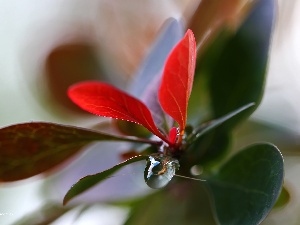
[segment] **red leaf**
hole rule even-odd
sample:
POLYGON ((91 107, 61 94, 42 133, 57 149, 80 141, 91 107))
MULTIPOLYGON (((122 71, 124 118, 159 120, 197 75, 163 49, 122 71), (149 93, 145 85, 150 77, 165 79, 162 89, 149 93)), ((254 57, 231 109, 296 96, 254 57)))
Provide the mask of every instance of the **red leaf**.
POLYGON ((164 111, 168 114, 177 122, 182 132, 185 129, 187 116, 187 107, 192 87, 194 75, 196 59, 196 45, 194 35, 192 31, 188 30, 183 38, 175 47, 170 54, 165 65, 164 71, 159 92, 159 100, 162 107, 164 111))
POLYGON ((0 129, 0 181, 7 182, 25 179, 49 170, 66 161, 73 157, 76 154, 86 145, 94 141, 105 141, 109 140, 114 141, 122 141, 139 142, 146 143, 139 139, 119 137, 90 130, 76 127, 51 123, 37 122, 31 122, 33 123, 16 124, 0 129))
POLYGON ((68 94, 72 101, 85 110, 98 116, 111 117, 111 118, 125 120, 137 123, 142 125, 154 134, 159 137, 163 140, 167 142, 168 141, 164 135, 159 131, 154 122, 151 113, 145 104, 137 99, 118 89, 108 84, 95 81, 86 81, 88 82, 83 82, 72 85, 69 89, 68 94))

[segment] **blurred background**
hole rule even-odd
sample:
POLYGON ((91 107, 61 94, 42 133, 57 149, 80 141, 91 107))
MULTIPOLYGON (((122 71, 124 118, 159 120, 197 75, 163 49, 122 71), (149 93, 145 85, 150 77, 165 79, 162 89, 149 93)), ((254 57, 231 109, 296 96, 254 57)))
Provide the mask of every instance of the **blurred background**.
MULTIPOLYGON (((91 1, 69 0, 25 0, 21 1, 13 0, 8 1, 0 0, 0 127, 16 123, 32 121, 48 121, 89 127, 96 122, 95 118, 79 110, 69 102, 65 95, 66 88, 71 84, 81 80, 94 79, 102 79, 123 88, 129 84, 143 58, 157 35, 161 26, 168 17, 182 19, 184 24, 188 23, 200 1, 182 0, 149 1, 123 1, 95 0, 91 1), (72 74, 71 78, 65 74, 72 74)), ((281 149, 285 147, 286 185, 291 197, 285 208, 274 210, 263 224, 289 224, 297 224, 300 207, 299 151, 300 117, 300 75, 300 31, 298 23, 300 15, 300 2, 295 0, 285 1, 279 0, 270 54, 266 89, 262 103, 251 119, 252 123, 241 127, 236 133, 242 137, 236 146, 255 141, 271 141, 281 149)), ((0 224, 10 224, 42 206, 46 199, 44 192, 45 180, 33 178, 28 180, 0 186, 0 224)), ((105 205, 98 205, 89 209, 85 215, 74 221, 78 212, 72 211, 52 224, 121 224, 127 216, 127 209, 105 205)), ((233 26, 239 23, 238 19, 230 24, 233 26)))

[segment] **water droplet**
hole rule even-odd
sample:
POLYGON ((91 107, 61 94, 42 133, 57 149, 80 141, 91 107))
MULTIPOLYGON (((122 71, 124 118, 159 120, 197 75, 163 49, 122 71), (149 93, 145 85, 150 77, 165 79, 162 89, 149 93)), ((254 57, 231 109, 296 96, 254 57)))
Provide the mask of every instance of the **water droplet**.
POLYGON ((175 174, 176 170, 180 169, 179 168, 179 164, 178 160, 168 156, 162 155, 151 155, 153 156, 149 156, 144 173, 144 178, 147 185, 152 188, 157 189, 161 188, 167 185, 171 180, 175 174))
POLYGON ((191 167, 190 171, 193 176, 198 176, 202 174, 203 172, 203 167, 199 165, 193 165, 195 166, 191 167))

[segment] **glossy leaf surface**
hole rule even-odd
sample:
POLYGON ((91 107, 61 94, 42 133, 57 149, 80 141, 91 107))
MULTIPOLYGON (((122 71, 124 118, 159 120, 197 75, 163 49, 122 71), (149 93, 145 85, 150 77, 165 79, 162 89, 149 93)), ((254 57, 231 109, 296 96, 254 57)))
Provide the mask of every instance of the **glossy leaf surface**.
POLYGON ((129 159, 109 169, 99 173, 93 175, 89 175, 80 179, 79 181, 72 186, 65 196, 63 202, 63 204, 67 204, 70 200, 87 190, 98 184, 106 179, 123 167, 130 164, 143 160, 145 160, 149 157, 140 155, 129 159))
POLYGON ((208 178, 206 183, 208 186, 212 196, 217 217, 220 224, 225 225, 229 224, 232 225, 254 225, 259 224, 268 214, 274 205, 280 193, 282 187, 284 171, 282 155, 276 147, 270 144, 257 144, 249 147, 238 153, 222 166, 216 174, 208 178))
POLYGON ((176 121, 177 121, 181 130, 185 129, 187 117, 187 109, 188 101, 190 96, 193 83, 194 77, 196 58, 196 45, 194 35, 191 30, 188 30, 185 35, 183 39, 177 44, 170 54, 165 65, 162 79, 161 84, 159 91, 159 100, 164 111, 172 117, 176 121))
POLYGON ((86 145, 94 141, 123 141, 142 142, 141 140, 132 138, 124 138, 101 133, 86 129, 52 123, 38 122, 33 122, 29 123, 17 124, 0 129, 0 182, 7 182, 19 180, 31 177, 49 170, 64 162, 72 157, 82 149, 86 145))
POLYGON ((257 105, 253 109, 240 116, 240 119, 230 124, 226 124, 228 128, 235 126, 240 120, 244 119, 250 115, 260 103, 262 96, 265 82, 266 68, 269 50, 270 40, 274 17, 274 0, 259 0, 255 6, 253 11, 235 35, 230 38, 223 48, 216 60, 211 62, 209 86, 210 90, 212 106, 214 117, 220 117, 249 102, 253 102, 257 105))
POLYGON ((163 140, 167 141, 165 137, 157 128, 153 120, 151 113, 145 104, 133 97, 111 85, 95 81, 88 81, 86 82, 82 82, 74 85, 69 88, 68 94, 72 101, 85 110, 99 116, 110 117, 116 119, 126 120, 137 123, 142 125, 154 134, 159 137, 163 140))

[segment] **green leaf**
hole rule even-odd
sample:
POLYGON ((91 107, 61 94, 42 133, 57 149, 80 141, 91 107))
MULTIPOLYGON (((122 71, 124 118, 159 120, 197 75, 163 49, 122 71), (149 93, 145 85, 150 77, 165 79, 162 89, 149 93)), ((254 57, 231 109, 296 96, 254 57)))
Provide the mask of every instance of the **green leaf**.
POLYGON ((9 182, 23 179, 31 177, 49 170, 64 162, 72 157, 82 149, 86 145, 95 141, 127 141, 134 142, 149 143, 149 141, 141 139, 120 137, 102 133, 91 130, 76 127, 57 124, 53 123, 37 122, 33 122, 29 123, 17 124, 0 129, 0 182, 9 182))
POLYGON ((187 141, 189 144, 187 150, 188 154, 186 154, 187 158, 182 160, 189 160, 189 164, 193 165, 196 164, 202 164, 206 161, 210 161, 219 157, 223 155, 226 150, 229 143, 229 134, 226 132, 214 132, 220 127, 222 127, 222 124, 228 121, 234 120, 236 116, 245 111, 251 110, 255 103, 250 103, 237 109, 231 112, 220 118, 205 123, 197 129, 189 136, 187 141), (215 144, 218 143, 218 145, 215 144))
POLYGON ((89 175, 82 178, 76 183, 71 187, 65 196, 63 202, 64 206, 66 204, 72 199, 87 190, 98 184, 106 179, 123 167, 130 164, 143 160, 145 160, 149 157, 147 156, 140 155, 140 156, 133 157, 109 169, 93 175, 89 175))
POLYGON ((188 180, 182 180, 182 177, 180 181, 175 183, 169 188, 166 188, 156 192, 146 197, 135 203, 132 207, 127 220, 124 225, 141 225, 139 224, 148 225, 160 224, 167 225, 196 225, 200 224, 211 225, 215 225, 213 214, 209 205, 209 200, 205 188, 196 181, 188 180))
POLYGON ((225 225, 229 224, 232 225, 256 225, 263 221, 274 205, 280 193, 282 187, 284 171, 283 166, 283 159, 281 154, 277 148, 273 145, 264 143, 262 144, 258 144, 248 147, 244 150, 238 153, 222 166, 216 174, 211 177, 207 178, 207 184, 211 193, 217 218, 220 224, 225 225))
POLYGON ((226 154, 230 148, 232 137, 230 133, 223 133, 225 132, 219 133, 216 129, 211 132, 207 133, 196 140, 190 148, 188 153, 183 156, 180 161, 181 169, 185 165, 189 165, 189 168, 194 165, 201 165, 208 171, 216 165, 226 154))
POLYGON ((248 0, 241 1, 231 0, 221 0, 215 1, 207 0, 203 0, 200 2, 198 2, 198 8, 195 3, 195 12, 192 18, 191 18, 187 27, 194 31, 197 43, 200 43, 197 52, 200 56, 203 51, 214 39, 220 31, 225 27, 227 27, 231 29, 235 29, 241 22, 249 12, 255 3, 254 1, 248 0))
MULTIPOLYGON (((211 100, 211 104, 213 113, 213 118, 220 117, 250 102, 254 102, 257 106, 251 110, 240 115, 236 120, 225 124, 229 129, 248 117, 260 103, 263 94, 266 72, 266 68, 268 57, 270 40, 274 17, 274 4, 273 0, 259 0, 253 11, 245 22, 235 35, 229 38, 221 50, 219 55, 214 60, 210 62, 210 67, 207 72, 209 77, 209 84, 211 100)), ((216 43, 217 47, 221 47, 216 43)), ((212 52, 214 47, 211 48, 212 52)))
POLYGON ((208 132, 217 127, 218 127, 228 120, 232 119, 234 117, 244 111, 250 108, 256 104, 253 103, 249 103, 229 113, 222 117, 208 122, 204 124, 193 132, 191 136, 188 141, 190 142, 194 142, 199 138, 208 132))

